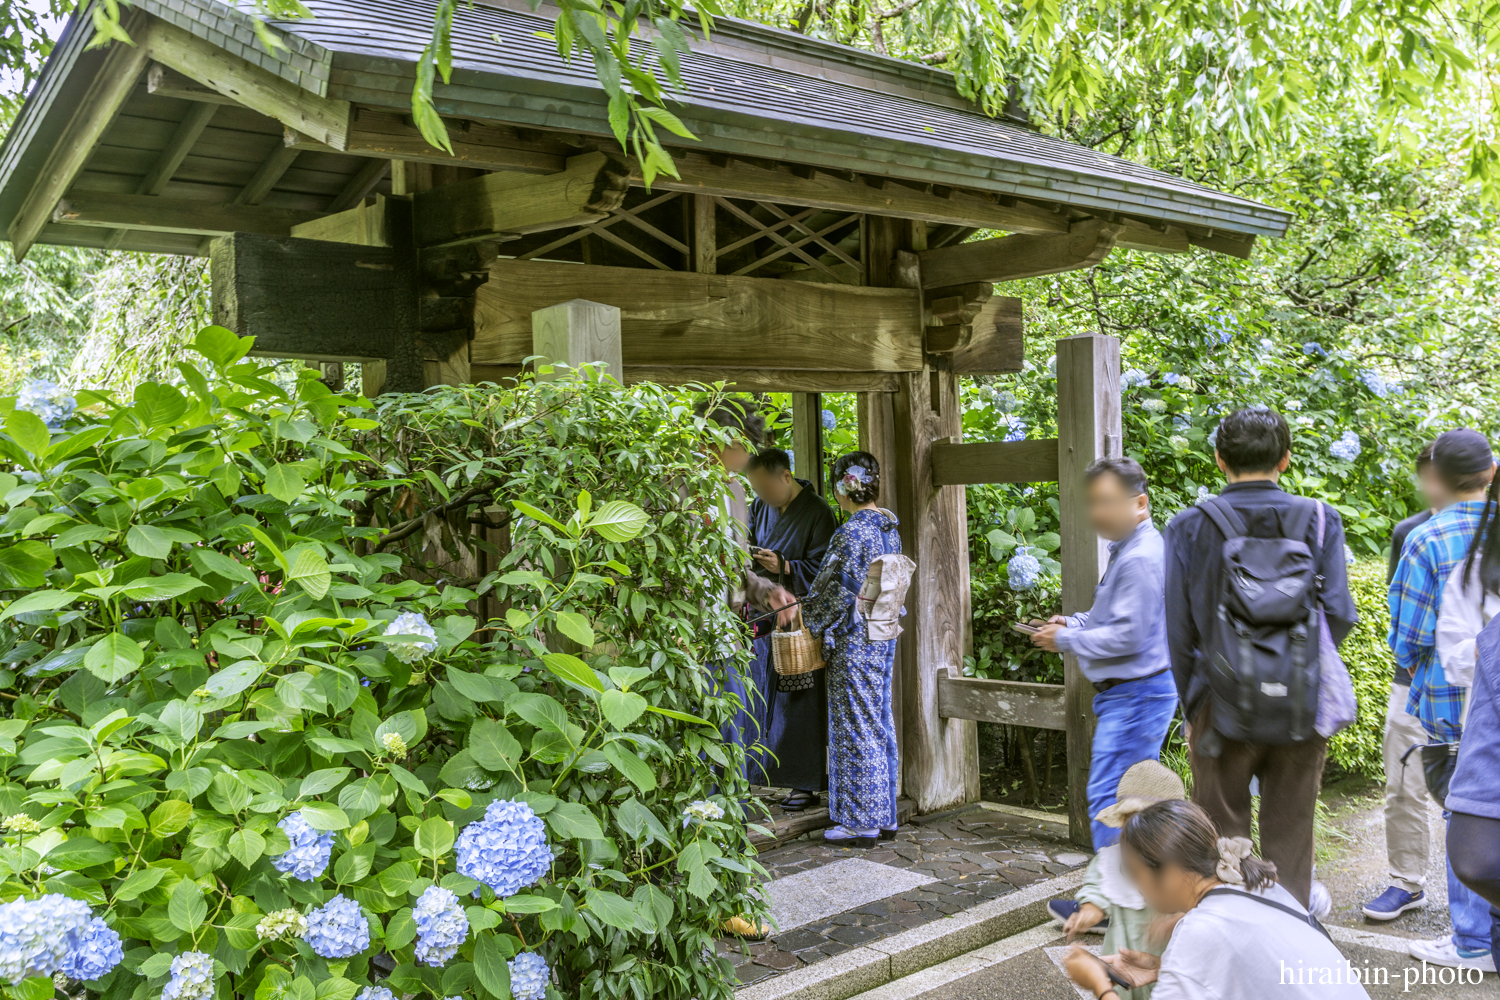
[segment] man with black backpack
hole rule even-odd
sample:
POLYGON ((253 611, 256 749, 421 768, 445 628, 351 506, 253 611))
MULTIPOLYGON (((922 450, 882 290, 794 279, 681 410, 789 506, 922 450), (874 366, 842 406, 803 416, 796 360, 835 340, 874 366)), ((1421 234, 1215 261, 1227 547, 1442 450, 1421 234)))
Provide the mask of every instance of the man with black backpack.
POLYGON ((1290 463, 1291 431, 1281 414, 1258 405, 1232 413, 1218 426, 1215 459, 1228 481, 1221 494, 1178 514, 1167 527, 1166 613, 1172 669, 1187 721, 1193 799, 1207 811, 1224 837, 1251 836, 1251 779, 1259 779, 1261 855, 1276 864, 1282 885, 1305 906, 1311 897, 1315 810, 1328 741, 1316 731, 1320 672, 1320 610, 1335 644, 1343 641, 1358 619, 1347 585, 1344 534, 1339 513, 1327 505, 1282 491, 1277 482, 1290 463))

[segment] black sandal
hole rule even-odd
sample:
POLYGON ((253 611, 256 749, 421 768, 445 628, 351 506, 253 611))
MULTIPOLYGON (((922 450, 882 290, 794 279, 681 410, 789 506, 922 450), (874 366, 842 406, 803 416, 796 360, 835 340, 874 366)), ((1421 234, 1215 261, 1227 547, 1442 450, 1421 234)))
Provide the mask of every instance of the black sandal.
POLYGON ((819 800, 818 794, 813 792, 801 790, 795 790, 782 799, 779 804, 784 811, 802 811, 810 807, 816 806, 819 800))

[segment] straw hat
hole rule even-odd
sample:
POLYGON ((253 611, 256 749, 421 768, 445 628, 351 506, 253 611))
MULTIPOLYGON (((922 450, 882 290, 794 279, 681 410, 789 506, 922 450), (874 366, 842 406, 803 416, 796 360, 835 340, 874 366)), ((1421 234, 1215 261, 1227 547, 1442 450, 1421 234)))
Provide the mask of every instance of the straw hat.
POLYGON ((1121 778, 1117 787, 1117 801, 1104 809, 1094 818, 1110 827, 1122 827, 1129 817, 1162 800, 1182 800, 1186 798, 1185 786, 1179 776, 1156 760, 1145 760, 1132 765, 1121 778))

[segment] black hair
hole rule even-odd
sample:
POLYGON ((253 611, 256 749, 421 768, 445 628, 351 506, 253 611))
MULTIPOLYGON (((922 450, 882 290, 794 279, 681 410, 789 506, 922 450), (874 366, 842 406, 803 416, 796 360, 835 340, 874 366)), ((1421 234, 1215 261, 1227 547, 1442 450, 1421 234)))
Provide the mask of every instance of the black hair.
MULTIPOLYGON (((1205 878, 1216 878, 1221 856, 1218 845, 1219 833, 1202 806, 1187 800, 1163 800, 1155 803, 1129 817, 1122 828, 1121 839, 1151 870, 1159 870, 1165 865, 1171 864, 1205 878)), ((1239 866, 1247 888, 1253 890, 1278 881, 1275 863, 1252 857, 1241 858, 1239 866)))
POLYGON ((1255 407, 1235 411, 1225 418, 1218 427, 1215 446, 1218 454, 1231 473, 1273 472, 1291 448, 1291 434, 1289 426, 1281 414, 1266 407, 1255 407))
POLYGON ((1485 504, 1465 561, 1464 578, 1468 579, 1473 572, 1477 560, 1479 567, 1478 577, 1482 593, 1490 593, 1500 596, 1500 474, 1491 479, 1485 504))
POLYGON ((870 453, 863 451, 854 451, 841 456, 834 462, 832 480, 836 488, 850 467, 859 466, 864 470, 862 478, 867 481, 843 493, 852 503, 861 504, 873 503, 879 498, 881 477, 878 461, 870 453))
POLYGON ((783 471, 791 471, 791 459, 787 452, 778 448, 764 448, 751 458, 747 470, 763 470, 774 474, 783 471))
POLYGON ((758 448, 765 443, 765 418, 747 401, 731 398, 720 399, 711 409, 709 400, 700 401, 695 408, 696 415, 720 426, 741 433, 753 447, 758 448))
POLYGON ((1139 496, 1147 493, 1147 477, 1141 465, 1134 459, 1127 457, 1107 457, 1094 460, 1085 471, 1085 482, 1091 482, 1108 473, 1116 477, 1130 495, 1139 496))
POLYGON ((1420 472, 1433 464, 1433 454, 1436 442, 1437 441, 1433 440, 1428 442, 1421 450, 1418 454, 1416 460, 1416 470, 1420 472))

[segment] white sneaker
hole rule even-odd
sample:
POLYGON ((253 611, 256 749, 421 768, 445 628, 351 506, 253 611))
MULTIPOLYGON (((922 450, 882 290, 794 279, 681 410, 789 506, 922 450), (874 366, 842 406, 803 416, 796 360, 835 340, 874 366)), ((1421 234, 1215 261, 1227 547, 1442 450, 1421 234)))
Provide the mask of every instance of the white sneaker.
POLYGON ((1458 948, 1450 935, 1434 939, 1412 941, 1409 946, 1411 956, 1430 964, 1448 967, 1477 969, 1484 972, 1496 972, 1496 966, 1493 954, 1488 950, 1473 951, 1458 948))
POLYGON ((1314 881, 1311 886, 1309 905, 1309 912, 1316 919, 1321 922, 1327 919, 1333 908, 1333 902, 1329 891, 1324 884, 1319 881, 1314 881))

